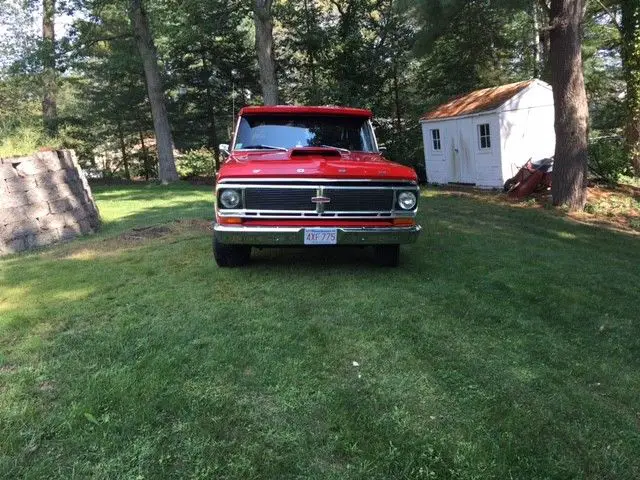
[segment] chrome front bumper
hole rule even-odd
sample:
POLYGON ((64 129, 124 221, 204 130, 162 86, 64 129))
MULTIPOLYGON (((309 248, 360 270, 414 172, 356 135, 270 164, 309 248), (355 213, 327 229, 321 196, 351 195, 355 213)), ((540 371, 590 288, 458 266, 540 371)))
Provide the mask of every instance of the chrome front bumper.
MULTIPOLYGON (((215 239, 220 243, 229 244, 265 246, 287 246, 304 245, 304 227, 259 227, 225 226, 214 223, 213 227, 215 239)), ((337 245, 374 245, 397 244, 407 244, 415 242, 422 228, 417 225, 409 227, 395 227, 377 228, 365 227, 353 228, 337 227, 337 245)))

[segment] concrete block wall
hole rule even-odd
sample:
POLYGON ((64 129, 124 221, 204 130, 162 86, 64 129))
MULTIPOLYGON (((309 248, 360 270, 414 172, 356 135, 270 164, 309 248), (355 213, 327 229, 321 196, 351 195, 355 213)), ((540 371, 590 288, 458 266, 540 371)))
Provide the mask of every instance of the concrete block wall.
POLYGON ((88 183, 76 159, 73 150, 57 150, 37 153, 27 157, 0 158, 0 255, 17 252, 54 243, 97 231, 100 225, 100 217, 88 183))

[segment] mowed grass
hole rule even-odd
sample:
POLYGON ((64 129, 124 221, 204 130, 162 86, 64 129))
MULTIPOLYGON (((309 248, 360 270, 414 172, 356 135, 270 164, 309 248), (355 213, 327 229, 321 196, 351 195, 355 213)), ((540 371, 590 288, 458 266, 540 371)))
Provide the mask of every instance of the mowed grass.
POLYGON ((640 237, 573 223, 548 211, 515 208, 430 190, 424 191, 419 219, 425 229, 417 245, 403 247, 401 268, 388 270, 373 265, 369 250, 266 250, 256 253, 250 267, 219 270, 212 260, 208 221, 212 219, 211 188, 137 186, 94 189, 106 224, 102 233, 91 238, 0 261, 0 478, 55 479, 89 478, 342 479, 640 479, 640 237))

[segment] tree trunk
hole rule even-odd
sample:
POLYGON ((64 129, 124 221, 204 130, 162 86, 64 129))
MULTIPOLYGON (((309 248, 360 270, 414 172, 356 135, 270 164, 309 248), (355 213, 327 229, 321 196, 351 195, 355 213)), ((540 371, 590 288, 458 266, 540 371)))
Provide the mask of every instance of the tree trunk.
POLYGON ((120 146, 122 158, 123 165, 125 174, 125 178, 129 180, 131 179, 129 166, 129 162, 124 134, 122 126, 122 122, 119 118, 117 124, 118 131, 118 135, 120 146))
POLYGON ((220 155, 215 116, 214 101, 209 80, 211 73, 208 64, 204 47, 201 46, 201 56, 203 68, 203 80, 206 86, 205 90, 207 102, 207 107, 209 119, 209 128, 208 130, 209 146, 213 151, 214 155, 213 161, 214 175, 219 171, 219 159, 220 155))
POLYGON ((582 66, 581 44, 582 36, 582 22, 585 11, 585 0, 552 0, 550 22, 551 29, 550 36, 551 44, 550 61, 555 109, 555 125, 556 141, 552 188, 553 205, 567 205, 570 211, 583 210, 586 200, 587 171, 588 108, 582 66))
POLYGON ((147 15, 141 0, 130 0, 129 15, 133 29, 135 39, 143 64, 149 101, 151 106, 159 163, 159 178, 163 184, 179 180, 173 153, 173 141, 165 104, 165 99, 157 59, 156 50, 150 30, 147 15))
POLYGON ((278 83, 275 68, 275 64, 273 48, 273 26, 271 14, 272 0, 254 0, 255 44, 260 73, 260 82, 262 87, 264 102, 265 105, 278 105, 278 83))
POLYGON ((402 114, 400 98, 400 91, 398 69, 397 61, 393 61, 393 90, 396 119, 396 135, 394 143, 394 147, 399 144, 399 148, 393 148, 396 152, 404 161, 405 151, 404 133, 402 125, 402 114))
POLYGON ((314 52, 316 47, 315 43, 311 45, 312 25, 313 20, 312 15, 309 9, 309 0, 304 0, 303 4, 305 16, 306 36, 305 44, 307 56, 308 67, 311 79, 311 104, 315 105, 320 103, 319 96, 319 90, 317 84, 315 60, 315 54, 314 52))
POLYGON ((539 8, 538 2, 534 0, 532 4, 533 32, 533 40, 532 44, 533 52, 533 78, 540 78, 541 52, 542 41, 540 33, 539 8))
POLYGON ((550 30, 548 27, 550 20, 551 11, 547 0, 538 0, 536 9, 538 16, 537 22, 539 27, 537 33, 537 37, 539 38, 539 42, 537 50, 540 58, 540 62, 538 68, 539 78, 540 78, 551 83, 550 62, 550 51, 551 47, 550 36, 550 30))
POLYGON ((53 136, 57 135, 58 130, 57 119, 57 89, 55 49, 55 0, 43 0, 43 21, 42 26, 43 52, 43 82, 44 92, 42 104, 43 120, 45 129, 48 135, 53 136))
POLYGON ((151 164, 149 154, 144 141, 144 134, 142 130, 139 130, 139 137, 141 146, 141 150, 143 157, 143 164, 145 179, 147 181, 149 180, 151 171, 151 164))
POLYGON ((636 0, 622 0, 621 5, 621 21, 622 45, 621 52, 624 77, 626 84, 626 119, 625 134, 627 151, 636 176, 640 178, 640 3, 636 0))

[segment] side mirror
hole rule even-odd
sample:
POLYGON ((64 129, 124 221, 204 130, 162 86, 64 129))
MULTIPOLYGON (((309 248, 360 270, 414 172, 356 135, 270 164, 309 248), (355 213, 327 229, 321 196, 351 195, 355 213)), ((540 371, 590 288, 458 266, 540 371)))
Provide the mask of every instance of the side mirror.
POLYGON ((229 156, 230 154, 230 145, 226 143, 222 143, 224 144, 219 144, 219 150, 221 154, 225 156, 229 156))
POLYGON ((388 150, 386 146, 384 145, 379 145, 378 148, 378 152, 382 155, 386 154, 388 150))

